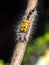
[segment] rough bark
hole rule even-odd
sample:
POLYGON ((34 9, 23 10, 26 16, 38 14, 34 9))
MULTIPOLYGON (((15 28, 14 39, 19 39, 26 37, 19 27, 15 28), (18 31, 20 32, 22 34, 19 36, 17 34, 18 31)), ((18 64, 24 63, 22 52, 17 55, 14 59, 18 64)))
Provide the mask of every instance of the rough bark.
POLYGON ((25 51, 27 44, 26 42, 18 42, 15 48, 14 54, 11 62, 11 65, 21 65, 22 61, 25 51))

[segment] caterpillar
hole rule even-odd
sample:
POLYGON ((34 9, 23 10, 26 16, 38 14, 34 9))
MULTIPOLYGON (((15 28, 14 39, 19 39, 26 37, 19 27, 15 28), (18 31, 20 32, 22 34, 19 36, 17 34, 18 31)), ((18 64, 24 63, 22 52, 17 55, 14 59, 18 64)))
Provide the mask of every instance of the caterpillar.
POLYGON ((29 15, 25 14, 22 18, 22 22, 21 20, 19 25, 18 23, 18 27, 16 35, 17 35, 17 41, 24 41, 28 42, 29 38, 32 28, 32 27, 34 24, 33 25, 34 22, 32 21, 35 21, 37 14, 36 8, 32 9, 28 14, 29 15))

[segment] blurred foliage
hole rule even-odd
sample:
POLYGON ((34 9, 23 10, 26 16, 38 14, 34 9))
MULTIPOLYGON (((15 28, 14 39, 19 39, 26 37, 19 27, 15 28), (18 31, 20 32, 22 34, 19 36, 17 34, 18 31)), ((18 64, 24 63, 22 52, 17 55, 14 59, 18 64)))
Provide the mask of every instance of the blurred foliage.
POLYGON ((3 59, 0 59, 0 65, 11 65, 9 63, 5 63, 3 59))
POLYGON ((4 62, 1 58, 0 61, 0 65, 4 65, 4 62))

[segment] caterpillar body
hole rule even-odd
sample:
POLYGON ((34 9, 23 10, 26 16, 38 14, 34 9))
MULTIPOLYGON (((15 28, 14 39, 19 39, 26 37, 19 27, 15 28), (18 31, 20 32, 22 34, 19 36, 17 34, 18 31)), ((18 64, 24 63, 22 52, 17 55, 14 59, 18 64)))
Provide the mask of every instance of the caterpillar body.
POLYGON ((37 5, 36 7, 38 0, 28 0, 27 8, 25 12, 24 16, 22 16, 22 18, 19 24, 18 25, 16 33, 17 37, 16 38, 17 41, 24 41, 28 42, 31 32, 32 28, 34 24, 35 19, 36 21, 37 11, 36 9, 37 5))
POLYGON ((17 35, 17 41, 24 41, 28 42, 30 34, 31 33, 32 27, 34 24, 33 20, 34 22, 37 15, 37 12, 35 7, 33 12, 33 10, 28 13, 30 14, 26 15, 26 14, 22 17, 22 21, 21 21, 19 25, 18 23, 18 27, 16 35, 17 35), (26 17, 27 15, 27 19, 26 17))

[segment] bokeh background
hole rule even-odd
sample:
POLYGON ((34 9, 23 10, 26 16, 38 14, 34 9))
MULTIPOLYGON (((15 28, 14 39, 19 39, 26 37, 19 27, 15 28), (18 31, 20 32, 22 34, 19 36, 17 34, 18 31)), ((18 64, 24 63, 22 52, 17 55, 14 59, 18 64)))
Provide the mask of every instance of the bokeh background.
MULTIPOLYGON (((49 59, 49 55, 48 57, 49 51, 49 4, 48 0, 39 0, 37 9, 38 13, 38 20, 36 20, 37 24, 35 22, 36 26, 34 27, 34 31, 32 32, 34 32, 32 36, 31 35, 32 39, 31 38, 29 42, 28 43, 28 44, 25 54, 22 64, 23 65, 41 65, 39 64, 44 65, 49 65, 49 61, 48 63, 49 59), (45 64, 43 63, 46 62, 45 64), (45 59, 47 60, 44 60, 45 59)), ((21 18, 20 17, 22 14, 23 11, 23 14, 26 8, 27 2, 29 0, 17 0, 11 1, 13 0, 6 0, 8 1, 5 0, 3 1, 1 1, 0 4, 0 65, 9 65, 12 57, 14 48, 16 43, 15 42, 15 35, 14 28, 15 30, 15 25, 17 25, 17 20, 21 18)))

